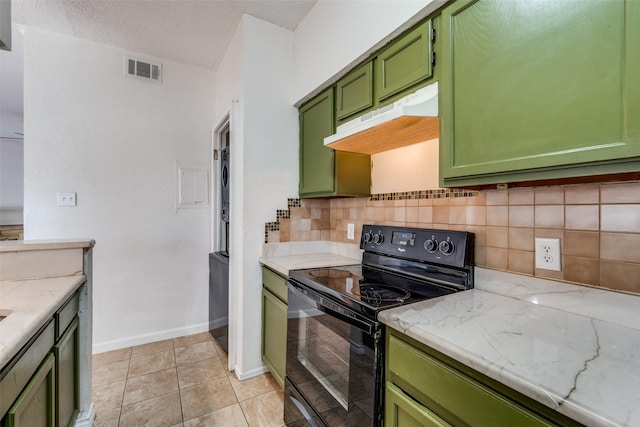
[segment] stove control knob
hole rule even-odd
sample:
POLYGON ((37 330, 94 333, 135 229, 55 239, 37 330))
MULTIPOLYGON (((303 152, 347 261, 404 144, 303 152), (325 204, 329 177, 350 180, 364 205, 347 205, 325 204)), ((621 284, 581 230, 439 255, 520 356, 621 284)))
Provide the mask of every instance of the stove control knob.
POLYGON ((426 240, 424 244, 424 247, 427 252, 432 253, 436 252, 438 249, 438 243, 436 239, 435 238, 431 238, 427 240, 426 240))
POLYGON ((383 243, 384 239, 383 233, 379 232, 373 236, 373 242, 377 245, 379 245, 383 243))
POLYGON ((370 231, 366 231, 364 235, 364 242, 367 243, 371 243, 373 239, 373 233, 370 231))
POLYGON ((453 242, 446 240, 448 241, 444 241, 440 242, 439 247, 440 252, 444 254, 445 255, 450 255, 455 251, 455 247, 453 243, 453 242))

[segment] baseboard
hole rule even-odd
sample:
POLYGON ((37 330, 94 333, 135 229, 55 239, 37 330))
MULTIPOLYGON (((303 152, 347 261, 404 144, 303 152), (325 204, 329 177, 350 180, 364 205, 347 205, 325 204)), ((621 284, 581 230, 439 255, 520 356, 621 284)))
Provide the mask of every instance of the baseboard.
POLYGON ((213 321, 209 322, 209 330, 215 329, 223 326, 228 325, 228 317, 224 317, 224 318, 217 319, 213 321))
MULTIPOLYGON (((92 347, 93 354, 96 354, 149 343, 203 332, 210 330, 209 322, 178 328, 155 332, 153 333, 98 343, 94 343, 92 347)), ((211 323, 217 323, 217 321, 211 323)))
POLYGON ((261 375, 267 372, 269 372, 268 368, 264 365, 263 365, 259 368, 251 370, 246 372, 242 372, 238 367, 237 364, 234 368, 234 371, 238 379, 242 381, 251 378, 261 375))
POLYGON ((89 410, 81 412, 77 417, 75 423, 75 427, 91 427, 95 419, 96 414, 95 407, 93 403, 91 403, 89 410))

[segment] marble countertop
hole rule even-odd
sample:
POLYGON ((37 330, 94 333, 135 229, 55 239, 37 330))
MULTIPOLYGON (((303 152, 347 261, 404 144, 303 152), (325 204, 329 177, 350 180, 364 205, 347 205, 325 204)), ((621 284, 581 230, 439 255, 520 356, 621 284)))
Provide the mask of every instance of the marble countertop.
POLYGON ((4 366, 27 342, 39 328, 43 326, 49 318, 51 318, 60 305, 78 289, 85 280, 84 275, 27 280, 19 281, 0 281, 0 314, 7 317, 0 321, 0 367, 4 366))
POLYGON ((317 241, 313 242, 297 242, 266 244, 263 246, 262 255, 259 260, 261 264, 266 266, 286 277, 290 270, 307 268, 324 267, 360 264, 362 259, 362 252, 357 245, 349 244, 342 244, 334 242, 322 241, 317 241))
POLYGON ((477 268, 475 289, 384 311, 378 316, 383 323, 524 394, 588 426, 640 426, 640 306, 640 297, 631 295, 523 276, 477 268))
POLYGON ((4 241, 0 242, 0 252, 13 252, 37 250, 62 249, 84 248, 93 247, 95 244, 95 240, 90 239, 70 240, 59 239, 57 240, 18 240, 4 241))

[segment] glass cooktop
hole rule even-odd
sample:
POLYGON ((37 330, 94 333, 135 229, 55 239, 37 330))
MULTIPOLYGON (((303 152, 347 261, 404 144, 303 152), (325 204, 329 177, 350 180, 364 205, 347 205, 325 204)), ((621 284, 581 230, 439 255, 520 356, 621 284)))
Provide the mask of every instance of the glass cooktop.
POLYGON ((349 265, 347 266, 331 267, 294 270, 290 272, 291 278, 308 286, 317 291, 331 296, 354 308, 360 308, 363 312, 375 314, 380 310, 452 293, 452 290, 437 286, 426 281, 394 274, 363 265, 349 265))

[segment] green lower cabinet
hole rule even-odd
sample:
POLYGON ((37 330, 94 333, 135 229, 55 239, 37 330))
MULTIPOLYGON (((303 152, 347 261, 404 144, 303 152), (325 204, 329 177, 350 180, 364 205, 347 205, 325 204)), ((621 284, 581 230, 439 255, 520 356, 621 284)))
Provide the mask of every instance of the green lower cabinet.
POLYGON ((441 185, 446 186, 466 186, 640 171, 640 4, 637 0, 603 1, 568 0, 557 2, 542 0, 457 0, 443 9, 441 17, 440 100, 441 185))
POLYGON ((386 387, 385 410, 385 427, 449 427, 451 426, 427 408, 414 400, 400 389, 388 381, 386 387))
POLYGON ((55 355, 49 354, 39 368, 8 412, 3 421, 3 427, 56 427, 55 420, 55 355))
POLYGON ((56 357, 56 409, 57 427, 63 427, 71 426, 74 421, 78 405, 78 328, 79 321, 77 316, 60 340, 54 347, 54 353, 56 357))
POLYGON ((386 411, 392 411, 385 414, 386 426, 448 426, 508 427, 543 426, 579 426, 580 424, 487 377, 396 331, 387 328, 386 377, 387 383, 385 401, 386 411))
POLYGON ((79 408, 79 320, 78 316, 79 306, 79 296, 83 289, 82 287, 60 307, 53 316, 0 371, 0 427, 68 427, 74 425, 79 408))
POLYGON ((286 349, 287 305, 286 301, 287 295, 287 289, 285 279, 263 266, 262 312, 262 360, 269 369, 280 386, 284 389, 284 384, 286 360, 286 349))
POLYGON ((300 139, 300 171, 299 194, 301 198, 316 197, 345 196, 370 196, 371 175, 369 155, 336 151, 324 146, 324 138, 333 134, 335 129, 334 92, 333 87, 316 96, 299 109, 300 139))

